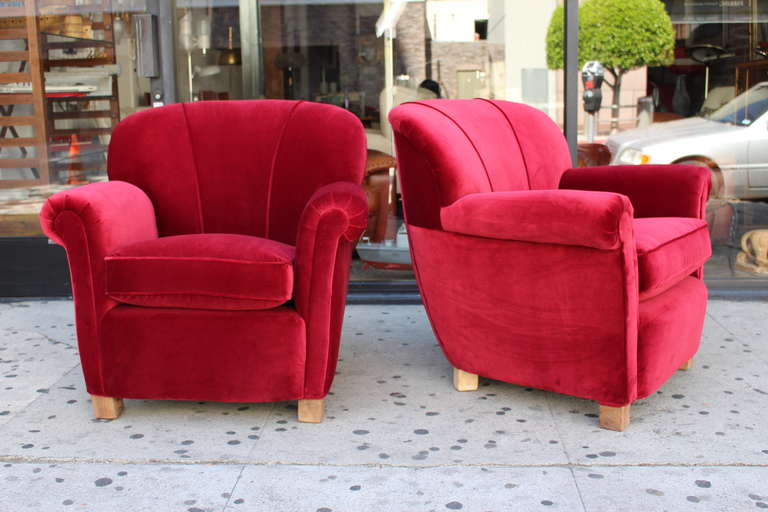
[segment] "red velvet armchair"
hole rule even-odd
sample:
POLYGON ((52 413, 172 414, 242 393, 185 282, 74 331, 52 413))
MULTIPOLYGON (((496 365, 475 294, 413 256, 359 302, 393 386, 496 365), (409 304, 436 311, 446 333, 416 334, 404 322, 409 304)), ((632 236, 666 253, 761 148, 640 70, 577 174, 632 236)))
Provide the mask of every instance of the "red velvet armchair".
POLYGON ((620 166, 571 169, 568 149, 559 128, 542 112, 518 103, 478 100, 428 100, 401 105, 389 115, 395 135, 404 206, 416 276, 434 332, 454 370, 454 384, 458 390, 477 389, 477 375, 594 400, 600 404, 600 425, 622 431, 629 423, 630 403, 653 393, 679 368, 687 369, 699 345, 707 299, 701 268, 712 252, 704 216, 710 184, 707 170, 692 166, 620 166))
POLYGON ((92 394, 95 416, 113 419, 120 414, 123 398, 263 402, 298 399, 299 421, 320 422, 336 366, 352 248, 367 222, 367 206, 361 186, 366 157, 364 131, 358 119, 338 107, 305 102, 261 100, 177 104, 130 115, 115 128, 109 150, 109 182, 88 185, 53 195, 45 204, 40 218, 46 234, 67 249, 74 298, 78 343, 88 393, 92 394))

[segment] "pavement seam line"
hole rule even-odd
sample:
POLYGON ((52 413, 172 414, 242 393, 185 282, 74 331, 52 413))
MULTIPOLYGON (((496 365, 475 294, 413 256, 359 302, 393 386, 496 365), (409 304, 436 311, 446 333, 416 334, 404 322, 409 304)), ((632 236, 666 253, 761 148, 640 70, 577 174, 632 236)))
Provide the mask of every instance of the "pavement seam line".
MULTIPOLYGON (((256 450, 258 444, 262 439, 266 430, 266 425, 273 414, 275 406, 276 404, 272 403, 266 416, 259 430, 258 439, 256 439, 245 458, 250 459, 250 455, 256 450)), ((228 497, 221 512, 225 512, 230 502, 234 495, 243 473, 248 464, 243 464, 231 489, 228 497)))
POLYGON ((564 454, 565 454, 568 464, 572 464, 572 459, 568 451, 567 446, 560 430, 552 409, 549 392, 544 396, 550 416, 553 425, 564 454))
MULTIPOLYGON (((727 333, 744 346, 745 345, 749 346, 751 351, 751 345, 748 345, 749 338, 746 342, 741 335, 735 333, 718 320, 716 317, 709 312, 705 314, 716 324, 727 333)), ((755 356, 762 360, 768 362, 759 355, 755 356)))
POLYGON ((225 460, 211 460, 189 461, 173 459, 150 459, 140 460, 118 459, 104 459, 65 457, 31 457, 0 455, 0 463, 37 464, 88 464, 161 465, 181 466, 240 465, 256 467, 265 466, 296 466, 342 468, 383 468, 419 469, 460 468, 464 467, 512 469, 527 468, 660 468, 668 467, 711 468, 768 468, 768 463, 763 464, 753 463, 649 463, 631 463, 597 464, 575 463, 566 464, 558 463, 514 464, 486 463, 463 463, 420 465, 368 463, 352 464, 339 464, 312 462, 261 461, 225 460))
MULTIPOLYGON (((27 403, 14 415, 9 417, 8 420, 0 424, 3 427, 18 419, 19 418, 18 413, 22 413, 28 408, 42 398, 45 393, 39 393, 34 399, 27 403)), ((80 366, 79 362, 65 372, 62 376, 52 383, 50 385, 47 389, 50 389, 54 387, 67 377, 69 374, 80 366)))
POLYGON ((574 469, 571 465, 569 468, 568 468, 574 483, 582 508, 583 512, 588 512, 583 498, 582 492, 575 474, 574 469))

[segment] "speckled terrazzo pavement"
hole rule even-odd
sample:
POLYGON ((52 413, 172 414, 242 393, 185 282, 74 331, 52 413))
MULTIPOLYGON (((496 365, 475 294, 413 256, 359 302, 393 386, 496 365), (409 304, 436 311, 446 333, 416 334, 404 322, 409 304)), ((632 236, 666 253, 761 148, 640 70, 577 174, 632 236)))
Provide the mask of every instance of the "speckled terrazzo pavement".
POLYGON ((598 429, 595 403, 487 380, 476 393, 458 393, 451 389, 451 369, 438 348, 421 306, 350 306, 347 310, 339 372, 327 404, 327 418, 321 425, 301 424, 295 420, 295 403, 262 404, 126 401, 126 412, 116 421, 94 421, 83 385, 73 332, 72 303, 68 301, 0 303, 0 512, 23 510, 156 511, 200 512, 229 510, 344 511, 670 510, 768 510, 768 303, 711 301, 701 348, 692 371, 677 373, 657 394, 634 405, 631 427, 622 434, 598 429))

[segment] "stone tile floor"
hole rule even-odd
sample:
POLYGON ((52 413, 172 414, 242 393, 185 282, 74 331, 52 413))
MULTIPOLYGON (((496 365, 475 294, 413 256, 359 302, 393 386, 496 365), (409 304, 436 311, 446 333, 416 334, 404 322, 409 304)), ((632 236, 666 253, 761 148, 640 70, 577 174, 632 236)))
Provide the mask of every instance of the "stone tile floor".
POLYGON ((453 392, 450 367, 437 346, 421 306, 350 306, 347 310, 339 372, 327 404, 327 419, 321 425, 299 424, 295 419, 295 403, 257 404, 127 401, 124 416, 112 422, 92 419, 77 356, 70 301, 0 303, 0 511, 36 510, 141 511, 451 511, 564 510, 568 511, 663 510, 738 511, 768 509, 768 303, 711 301, 701 348, 692 371, 677 373, 657 394, 635 404, 631 426, 624 434, 599 429, 593 402, 485 380, 477 393, 453 392))

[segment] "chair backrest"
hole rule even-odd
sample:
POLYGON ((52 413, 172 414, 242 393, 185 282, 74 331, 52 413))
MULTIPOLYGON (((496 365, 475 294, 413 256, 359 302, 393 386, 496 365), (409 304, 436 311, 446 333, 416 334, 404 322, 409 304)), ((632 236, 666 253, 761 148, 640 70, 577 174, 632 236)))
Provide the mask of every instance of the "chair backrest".
POLYGON ((309 198, 320 186, 337 181, 362 183, 366 154, 364 131, 361 122, 350 113, 338 107, 307 102, 278 100, 246 100, 242 101, 210 101, 173 105, 147 110, 127 117, 114 130, 109 151, 108 173, 110 179, 130 182, 145 191, 154 204, 160 236, 201 233, 232 233, 264 237, 290 244, 295 244, 298 220, 309 198))
POLYGON ((403 104, 393 109, 390 118, 395 134, 399 171, 408 223, 423 227, 440 228, 440 209, 471 193, 557 188, 562 174, 572 165, 566 142, 559 127, 543 112, 525 105, 506 101, 475 99, 471 100, 429 100, 403 104))
MULTIPOLYGON (((402 86, 393 86, 392 95, 392 107, 408 102, 433 99, 437 99, 437 94, 423 87, 413 88, 402 86)), ((388 118, 385 114, 386 108, 386 104, 385 99, 388 92, 386 88, 380 92, 379 99, 380 123, 380 130, 385 137, 390 141, 390 124, 388 118)))

